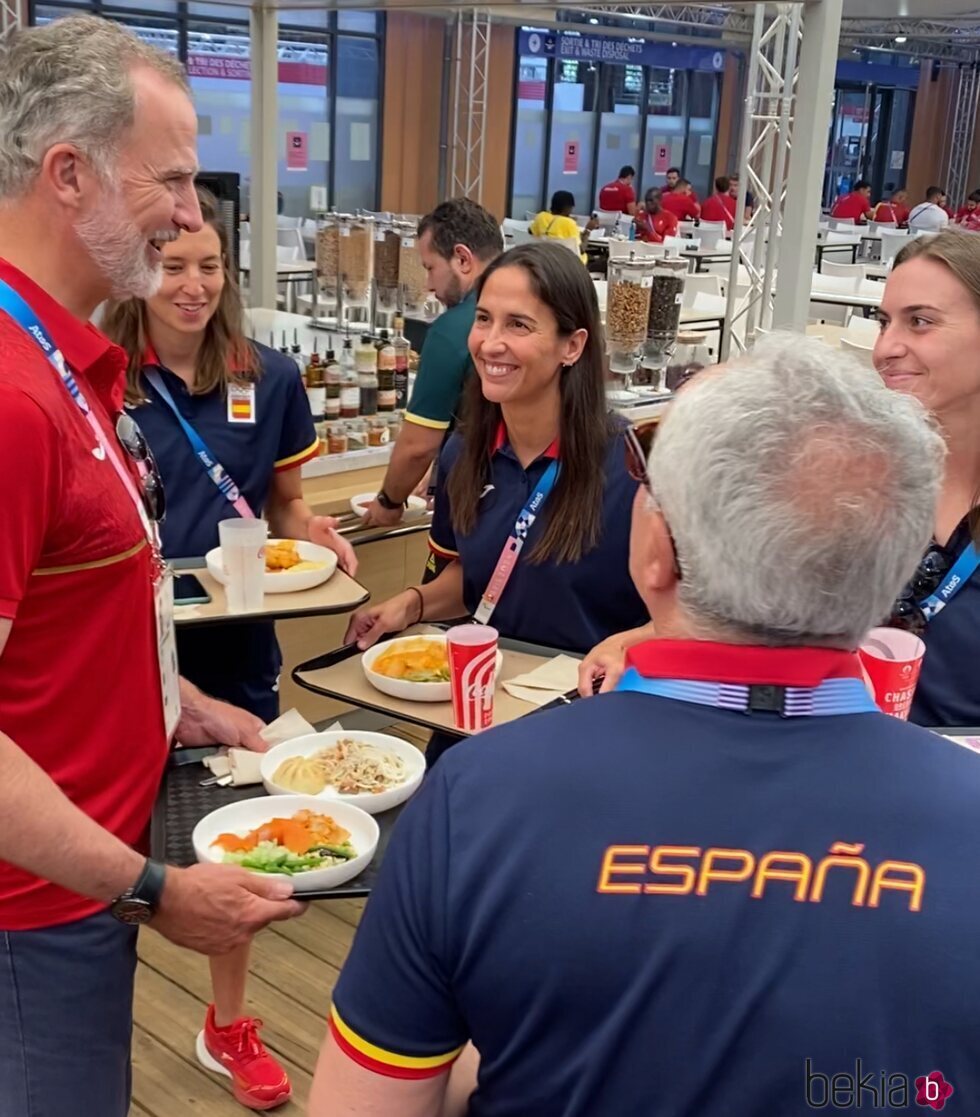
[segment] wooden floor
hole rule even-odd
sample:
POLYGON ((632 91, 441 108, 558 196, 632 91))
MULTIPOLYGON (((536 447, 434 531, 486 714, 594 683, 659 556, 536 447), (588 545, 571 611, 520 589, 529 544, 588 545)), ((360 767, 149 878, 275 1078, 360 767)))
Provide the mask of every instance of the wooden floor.
MULTIPOLYGON (((210 975, 206 958, 176 947, 152 931, 141 932, 135 998, 133 1045, 133 1101, 130 1117, 242 1117, 247 1111, 232 1098, 228 1079, 206 1071, 197 1063, 193 1049, 210 999, 210 975)), ((273 1112, 284 1117, 304 1115, 318 1050, 322 1041, 332 990, 347 954, 365 901, 338 900, 313 903, 302 917, 264 930, 253 942, 246 1011, 264 1021, 262 1035, 269 1049, 283 1062, 293 1083, 293 1100, 273 1112)), ((421 747, 428 735, 411 726, 389 728, 421 747)))

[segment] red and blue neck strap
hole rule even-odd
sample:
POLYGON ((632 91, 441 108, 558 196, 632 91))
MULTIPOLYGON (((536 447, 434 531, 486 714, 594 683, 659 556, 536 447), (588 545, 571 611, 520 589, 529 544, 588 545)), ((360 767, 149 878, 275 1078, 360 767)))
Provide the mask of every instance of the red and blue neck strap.
POLYGON ((651 642, 630 650, 627 656, 627 668, 616 690, 645 693, 690 703, 742 712, 772 712, 786 717, 831 716, 877 712, 877 708, 866 687, 858 657, 852 653, 826 649, 792 648, 782 649, 667 640, 651 642))

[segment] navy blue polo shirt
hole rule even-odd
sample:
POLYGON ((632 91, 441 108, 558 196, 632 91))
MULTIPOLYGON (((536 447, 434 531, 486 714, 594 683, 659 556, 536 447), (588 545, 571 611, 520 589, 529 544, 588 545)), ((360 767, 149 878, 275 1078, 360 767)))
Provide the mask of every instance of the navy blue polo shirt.
MULTIPOLYGON (((976 666, 980 663, 980 572, 975 572, 944 609, 929 622, 922 636, 926 649, 909 719, 925 726, 980 726, 980 688, 976 666)), ((951 566, 970 541, 968 517, 964 517, 944 548, 951 566)))
MULTIPOLYGON (((229 422, 227 395, 219 389, 205 395, 192 395, 182 379, 159 365, 151 353, 148 362, 158 369, 178 408, 238 486, 255 515, 261 516, 275 471, 296 468, 318 455, 319 446, 305 391, 295 362, 288 356, 253 341, 261 369, 255 380, 254 423, 229 422)), ((205 472, 175 416, 144 377, 142 385, 147 401, 132 412, 150 445, 160 469, 167 496, 167 515, 161 531, 165 558, 201 556, 218 544, 218 521, 236 516, 234 509, 205 472)))
MULTIPOLYGON (((253 512, 261 517, 275 472, 297 468, 317 455, 319 447, 304 387, 295 362, 288 356, 253 341, 260 368, 254 382, 253 423, 229 421, 228 397, 220 390, 193 396, 181 378, 159 365, 154 354, 148 353, 146 365, 157 368, 177 407, 238 486, 253 512)), ((132 410, 158 462, 167 497, 167 513, 162 529, 162 549, 166 558, 200 557, 219 544, 218 522, 238 515, 204 470, 175 416, 144 377, 142 387, 148 401, 132 410)), ((268 722, 278 716, 278 681, 282 660, 272 621, 177 629, 178 656, 181 672, 208 694, 244 707, 268 722)))
MULTIPOLYGON (((528 558, 549 514, 549 503, 530 531, 525 547, 489 622, 504 636, 584 654, 608 636, 646 623, 649 618, 631 580, 628 567, 631 514, 637 484, 626 471, 622 432, 618 427, 610 435, 604 470, 602 520, 598 544, 577 562, 528 562, 528 558)), ((455 529, 445 481, 463 446, 461 434, 451 436, 440 457, 429 548, 437 558, 459 558, 462 565, 464 601, 469 612, 475 611, 517 518, 559 448, 555 444, 525 470, 510 447, 502 426, 473 530, 465 535, 455 529)))
MULTIPOLYGON (((948 1112, 975 1113, 980 1090, 975 1038, 980 1028, 980 970, 977 963, 980 756, 879 711, 812 718, 724 710, 641 693, 617 692, 511 723, 463 742, 441 759, 399 821, 334 995, 330 1029, 348 1056, 381 1075, 421 1078, 442 1073, 468 1039, 481 1052, 479 1087, 469 1104, 470 1117, 785 1117, 823 1107, 830 1076, 864 1070, 907 1076, 907 1109, 916 1112, 914 1079, 939 1069, 955 1089, 948 1112)), ((812 686, 846 652, 749 648, 752 671, 744 672, 744 648, 656 641, 636 651, 633 665, 649 676, 812 686)))

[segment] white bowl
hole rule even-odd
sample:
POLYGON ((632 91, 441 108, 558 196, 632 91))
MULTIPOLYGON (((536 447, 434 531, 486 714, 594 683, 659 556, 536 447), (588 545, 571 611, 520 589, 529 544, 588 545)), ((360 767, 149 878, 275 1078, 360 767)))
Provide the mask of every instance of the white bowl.
POLYGON ((351 739, 397 755, 405 763, 406 777, 401 784, 378 793, 341 794, 331 785, 312 797, 322 801, 321 807, 325 813, 330 813, 332 803, 340 802, 356 806, 370 814, 378 814, 401 804, 417 790, 425 773, 425 756, 414 746, 399 738, 379 733, 342 730, 333 730, 298 737, 275 746, 262 756, 260 768, 263 782, 270 795, 296 794, 274 782, 273 777, 281 762, 296 756, 310 756, 345 739, 351 739))
POLYGON ((264 876, 282 876, 291 881, 296 892, 333 887, 349 881, 369 866, 379 840, 379 828, 374 818, 356 806, 336 800, 328 802, 320 798, 306 795, 257 796, 259 797, 225 805, 210 813, 198 822, 191 835, 196 857, 203 863, 222 862, 223 851, 211 844, 223 833, 233 832, 243 836, 261 824, 277 817, 291 818, 296 812, 306 809, 328 815, 351 833, 350 841, 357 854, 355 858, 337 865, 288 876, 284 874, 260 874, 264 876))
MULTIPOLYGON (((413 495, 408 498, 407 507, 404 512, 403 519, 409 521, 419 518, 427 513, 427 503, 423 498, 413 495)), ((373 492, 358 494, 350 498, 350 507, 354 513, 363 518, 366 514, 367 508, 375 498, 377 494, 373 492)))
MULTIPOLYGON (((451 702, 451 682, 415 682, 392 678, 374 671, 371 666, 381 654, 389 650, 402 639, 423 639, 444 644, 447 637, 443 634, 426 635, 398 638, 378 643, 363 653, 361 661, 366 678, 378 690, 393 697, 412 701, 433 702, 451 702)), ((503 662, 502 652, 498 651, 496 659, 494 682, 498 679, 503 662)))
MULTIPOLYGON (((297 553, 302 560, 323 563, 322 568, 293 573, 289 571, 265 572, 263 588, 265 593, 275 593, 296 592, 312 588, 326 582, 337 568, 338 560, 336 553, 328 548, 302 540, 296 540, 297 553)), ((212 577, 222 585, 227 582, 221 558, 221 550, 220 546, 209 551, 205 557, 207 568, 212 577)), ((269 539, 267 545, 282 541, 269 539)))

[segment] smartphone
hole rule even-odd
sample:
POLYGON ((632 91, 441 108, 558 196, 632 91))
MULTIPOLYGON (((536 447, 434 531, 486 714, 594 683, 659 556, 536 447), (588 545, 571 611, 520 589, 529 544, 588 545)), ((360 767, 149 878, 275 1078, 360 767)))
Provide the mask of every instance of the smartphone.
POLYGON ((174 605, 203 604, 210 603, 212 599, 198 578, 191 574, 177 574, 174 578, 174 605))

